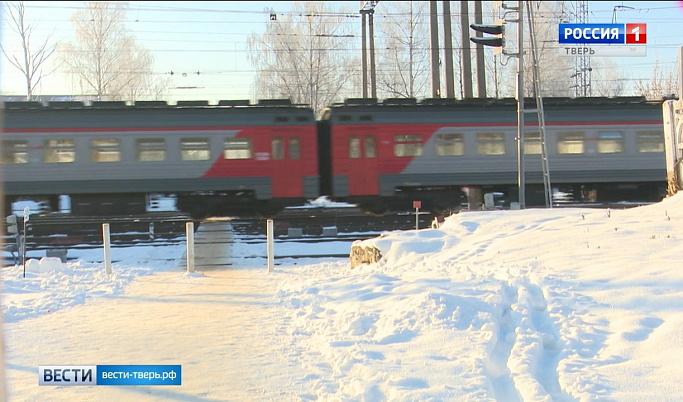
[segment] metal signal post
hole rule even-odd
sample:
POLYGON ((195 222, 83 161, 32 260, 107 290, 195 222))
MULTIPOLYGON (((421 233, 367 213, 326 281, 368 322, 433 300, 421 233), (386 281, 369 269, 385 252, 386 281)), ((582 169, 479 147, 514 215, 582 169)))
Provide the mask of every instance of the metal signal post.
POLYGON ((524 95, 523 34, 524 30, 523 23, 523 17, 524 1, 519 1, 517 7, 507 6, 503 4, 504 9, 516 11, 517 15, 517 19, 507 21, 518 23, 517 32, 517 44, 518 48, 517 53, 512 54, 505 52, 505 27, 502 22, 494 25, 475 24, 471 24, 470 27, 477 32, 490 34, 496 36, 490 37, 473 37, 469 39, 475 43, 496 48, 496 52, 500 51, 504 54, 517 58, 517 81, 516 90, 518 125, 517 133, 518 155, 518 176, 519 208, 525 208, 525 184, 524 161, 524 95))
POLYGON ((518 1, 518 30, 517 34, 518 46, 517 64, 518 68, 517 79, 517 100, 518 108, 517 112, 518 116, 518 128, 517 132, 518 140, 518 196, 520 210, 525 208, 525 183, 524 160, 524 72, 523 59, 524 61, 523 42, 523 35, 524 31, 523 22, 523 15, 524 1, 518 1))

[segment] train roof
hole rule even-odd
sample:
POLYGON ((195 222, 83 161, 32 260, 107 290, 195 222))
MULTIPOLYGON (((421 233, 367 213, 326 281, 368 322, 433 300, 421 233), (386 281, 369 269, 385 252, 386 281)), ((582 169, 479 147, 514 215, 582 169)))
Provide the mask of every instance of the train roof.
MULTIPOLYGON (((341 103, 335 103, 331 108, 358 107, 385 107, 408 106, 419 106, 423 107, 436 106, 469 107, 477 107, 516 106, 517 102, 515 98, 478 98, 464 99, 442 98, 428 98, 420 100, 413 98, 390 98, 381 101, 375 98, 350 98, 341 103)), ((635 96, 631 97, 579 97, 575 98, 565 97, 543 97, 543 106, 597 106, 604 105, 608 106, 619 105, 643 105, 647 104, 660 106, 664 100, 649 100, 641 96, 635 96)), ((536 98, 527 97, 525 100, 525 107, 536 107, 536 98)))
POLYGON ((165 101, 137 101, 133 102, 119 101, 93 101, 89 102, 79 101, 52 101, 45 103, 38 101, 7 101, 2 103, 2 108, 6 110, 56 109, 148 109, 152 108, 167 109, 190 108, 266 108, 309 108, 308 105, 292 103, 290 99, 262 99, 253 104, 248 100, 220 100, 217 104, 212 104, 205 100, 183 101, 178 101, 175 103, 169 103, 165 101))
POLYGON ((93 129, 125 129, 153 127, 216 127, 239 126, 296 126, 300 125, 313 126, 316 122, 314 111, 306 105, 297 105, 288 100, 276 99, 267 99, 252 103, 247 100, 222 101, 212 105, 205 101, 180 101, 175 104, 171 104, 161 101, 142 101, 131 104, 117 101, 95 101, 87 103, 78 101, 36 102, 4 102, 3 109, 4 119, 3 124, 6 129, 64 129, 68 128, 93 129))
MULTIPOLYGON (((517 101, 513 98, 487 99, 480 98, 470 99, 456 99, 434 98, 419 100, 412 98, 378 100, 358 98, 335 104, 323 111, 321 120, 333 121, 338 124, 389 124, 393 122, 430 123, 468 122, 473 123, 503 123, 516 119, 517 109, 517 101)), ((652 101, 642 97, 590 97, 580 98, 558 97, 545 97, 543 103, 546 119, 557 121, 597 121, 601 119, 626 120, 654 120, 661 119, 662 100, 652 101)), ((537 118, 529 112, 537 108, 535 98, 525 98, 525 110, 530 113, 527 118, 532 121, 537 118)))

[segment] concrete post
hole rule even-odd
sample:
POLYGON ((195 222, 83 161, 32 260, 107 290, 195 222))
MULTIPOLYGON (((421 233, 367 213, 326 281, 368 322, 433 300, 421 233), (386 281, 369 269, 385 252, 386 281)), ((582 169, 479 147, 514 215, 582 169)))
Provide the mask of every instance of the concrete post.
POLYGON ((273 271, 274 261, 274 239, 273 220, 268 218, 267 223, 267 264, 269 273, 273 271))
POLYGON ((102 225, 103 231, 104 258, 105 271, 108 276, 112 273, 112 269, 110 243, 110 227, 108 223, 105 223, 102 225))
POLYGON ((191 273, 195 272, 195 252, 194 241, 194 222, 186 222, 186 258, 187 272, 191 273))

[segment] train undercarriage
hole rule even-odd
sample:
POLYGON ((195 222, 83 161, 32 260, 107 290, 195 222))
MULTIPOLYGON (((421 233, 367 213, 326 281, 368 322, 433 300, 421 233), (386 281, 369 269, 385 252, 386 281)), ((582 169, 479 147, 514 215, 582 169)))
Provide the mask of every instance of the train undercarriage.
MULTIPOLYGON (((363 211, 378 215, 390 212, 401 212, 414 210, 414 202, 419 201, 420 209, 436 215, 446 216, 464 209, 471 210, 486 208, 485 195, 490 193, 494 209, 508 209, 519 200, 519 191, 517 185, 488 185, 482 186, 448 187, 406 187, 397 189, 393 197, 349 197, 339 200, 359 205, 363 211)), ((666 195, 666 181, 658 182, 565 184, 559 183, 552 186, 553 206, 564 205, 600 204, 626 202, 633 203, 649 203, 661 201, 666 195)), ((526 184, 525 189, 525 207, 546 207, 545 189, 542 184, 526 184)))
MULTIPOLYGON (((198 220, 214 216, 256 216, 268 218, 273 217, 287 207, 304 205, 308 200, 297 198, 257 200, 251 191, 219 192, 157 194, 131 193, 57 195, 9 196, 5 197, 5 216, 15 213, 13 205, 29 200, 39 211, 31 212, 50 213, 55 212, 83 216, 137 215, 158 210, 173 210, 187 214, 198 220)), ((476 210, 485 207, 485 194, 491 193, 495 209, 510 209, 511 204, 518 201, 518 188, 514 184, 493 186, 439 187, 412 187, 398 188, 393 197, 348 197, 331 200, 355 204, 368 214, 379 215, 391 212, 414 211, 415 201, 419 201, 419 209, 437 215, 446 216, 464 209, 476 210)), ((648 203, 661 201, 666 196, 667 182, 565 184, 553 184, 553 205, 572 205, 621 202, 648 203)), ((542 184, 527 184, 525 188, 526 207, 545 207, 545 192, 542 184)))
POLYGON ((252 192, 242 191, 240 192, 206 192, 155 194, 135 193, 98 194, 7 196, 5 200, 5 216, 16 213, 17 205, 30 205, 31 213, 59 213, 77 216, 113 216, 138 215, 156 211, 176 211, 190 215, 193 219, 200 220, 210 217, 239 216, 273 217, 287 206, 304 205, 305 199, 289 199, 257 200, 252 192))

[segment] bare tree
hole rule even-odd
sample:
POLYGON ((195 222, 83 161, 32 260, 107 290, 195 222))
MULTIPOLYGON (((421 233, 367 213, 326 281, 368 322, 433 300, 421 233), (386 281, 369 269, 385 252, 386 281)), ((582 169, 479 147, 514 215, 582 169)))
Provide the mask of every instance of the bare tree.
MULTIPOLYGON (((487 80, 487 96, 497 98, 510 97, 514 95, 515 82, 514 80, 516 69, 516 61, 512 57, 496 51, 490 47, 484 47, 485 57, 485 65, 487 80)), ((500 7, 496 7, 491 4, 487 4, 485 15, 485 19, 491 20, 488 23, 492 24, 502 18, 504 10, 500 7)), ((513 33, 510 33, 505 40, 512 41, 513 33)))
POLYGON ((385 39, 386 44, 378 54, 379 63, 382 67, 379 72, 377 81, 380 90, 392 97, 416 97, 424 96, 429 92, 430 88, 429 76, 430 72, 429 47, 428 16, 426 12, 427 2, 415 2, 394 2, 384 3, 383 13, 385 17, 380 24, 380 30, 385 39))
POLYGON ((627 79, 621 74, 617 66, 612 60, 604 58, 594 58, 592 61, 592 71, 591 86, 593 94, 606 97, 614 97, 623 95, 626 89, 626 83, 627 79))
MULTIPOLYGON (((536 53, 538 57, 538 62, 542 92, 542 96, 569 96, 573 95, 571 76, 574 72, 574 60, 569 57, 558 57, 557 44, 557 32, 562 13, 560 2, 529 2, 528 7, 533 7, 530 11, 534 13, 534 27, 535 41, 537 46, 536 53)), ((530 96, 534 95, 533 74, 533 63, 531 51, 525 51, 524 67, 525 85, 525 96, 530 96)), ((525 48, 530 49, 529 33, 525 31, 525 48)), ((529 25, 528 15, 524 15, 525 25, 529 25)))
MULTIPOLYGON (((672 68, 667 70, 660 67, 659 60, 657 60, 654 67, 652 79, 648 80, 639 79, 635 84, 635 91, 637 95, 646 97, 648 99, 659 99, 666 97, 676 96, 678 89, 678 76, 672 68)), ((677 94, 679 96, 682 94, 677 94)))
POLYGON ((26 22, 25 18, 26 14, 24 2, 8 3, 6 14, 9 18, 9 25, 12 30, 19 35, 21 42, 22 53, 20 57, 8 54, 5 48, 0 45, 0 48, 7 60, 23 74, 26 82, 26 99, 29 100, 33 99, 35 89, 39 84, 42 78, 54 72, 56 67, 46 73, 43 72, 44 65, 53 54, 57 48, 57 44, 50 44, 52 35, 50 35, 36 47, 32 48, 31 41, 34 31, 34 27, 26 22))
POLYGON ((496 54, 491 50, 485 49, 486 58, 485 59, 485 65, 487 77, 487 97, 498 98, 512 97, 514 93, 515 62, 512 58, 501 53, 496 54))
POLYGON ((84 92, 92 91, 101 100, 134 100, 152 96, 158 91, 152 72, 153 58, 150 52, 138 45, 127 29, 124 23, 127 10, 126 3, 112 2, 89 2, 86 8, 75 13, 71 18, 76 30, 76 43, 66 42, 62 49, 63 64, 68 67, 69 72, 84 92))
POLYGON ((352 71, 360 64, 357 57, 351 56, 352 35, 347 31, 348 25, 343 24, 346 14, 332 10, 329 2, 296 2, 290 15, 277 15, 276 19, 268 24, 265 34, 250 36, 248 44, 250 61, 257 71, 255 86, 256 93, 261 97, 288 98, 294 102, 308 104, 318 111, 326 106, 342 99, 349 91, 348 84, 353 76, 352 71))

